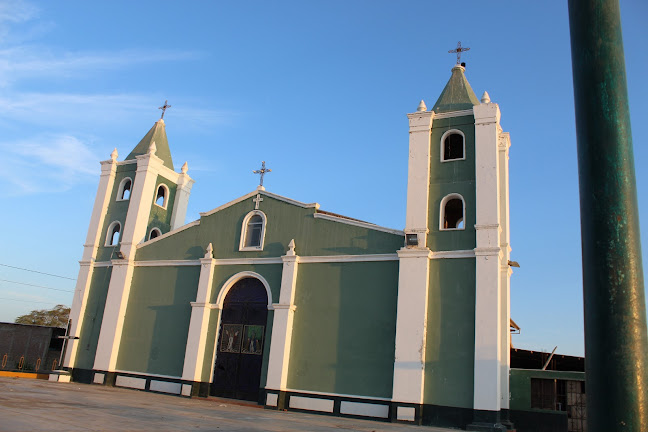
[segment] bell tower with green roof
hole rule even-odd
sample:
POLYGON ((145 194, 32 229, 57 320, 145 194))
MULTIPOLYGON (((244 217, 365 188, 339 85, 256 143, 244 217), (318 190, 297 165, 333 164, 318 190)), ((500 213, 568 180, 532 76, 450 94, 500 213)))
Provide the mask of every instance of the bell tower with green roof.
POLYGON ((166 133, 164 119, 159 119, 122 162, 118 160, 117 148, 113 151, 109 160, 101 162, 102 170, 83 255, 72 308, 72 330, 74 334, 94 332, 100 334, 92 353, 85 353, 89 347, 79 348, 80 343, 71 343, 64 364, 69 367, 86 367, 109 371, 114 370, 125 310, 128 300, 137 246, 162 236, 184 224, 189 197, 194 180, 187 174, 188 167, 186 161, 179 173, 175 171, 166 133), (104 313, 99 323, 96 319, 85 320, 87 302, 91 283, 95 284, 100 272, 106 273, 101 277, 107 289, 104 313), (100 364, 78 366, 85 361, 94 361, 95 357, 100 364))
POLYGON ((508 160, 509 136, 501 130, 499 106, 491 102, 487 93, 479 100, 466 79, 464 66, 457 64, 452 68, 450 78, 430 111, 422 100, 415 113, 408 114, 410 128, 406 225, 406 245, 399 252, 399 280, 393 392, 394 418, 398 420, 443 424, 443 419, 460 418, 474 430, 501 430, 508 409, 509 331, 509 279, 508 160))

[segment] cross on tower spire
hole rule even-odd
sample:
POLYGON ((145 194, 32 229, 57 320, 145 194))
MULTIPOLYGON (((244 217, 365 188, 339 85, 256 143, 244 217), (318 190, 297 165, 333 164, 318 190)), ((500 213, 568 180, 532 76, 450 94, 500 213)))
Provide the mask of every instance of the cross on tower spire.
POLYGON ((172 105, 168 105, 168 100, 165 100, 165 104, 157 109, 163 110, 162 111, 161 119, 163 119, 166 109, 170 108, 171 106, 172 105))
POLYGON ((457 45, 457 48, 447 51, 450 53, 456 53, 457 55, 457 63, 459 66, 460 62, 461 53, 467 51, 471 49, 468 47, 463 47, 461 46, 461 42, 459 41, 457 45))
POLYGON ((255 174, 260 174, 260 182, 259 186, 263 186, 263 179, 265 174, 272 171, 270 170, 272 169, 266 169, 265 162, 266 161, 262 161, 262 165, 261 169, 252 171, 255 174))

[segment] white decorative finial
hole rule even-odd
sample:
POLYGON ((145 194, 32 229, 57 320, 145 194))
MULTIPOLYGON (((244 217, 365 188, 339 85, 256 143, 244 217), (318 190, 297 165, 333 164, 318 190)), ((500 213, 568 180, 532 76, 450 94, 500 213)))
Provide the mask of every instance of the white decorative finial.
POLYGON ((118 152, 116 148, 114 148, 114 149, 110 155, 112 161, 116 161, 118 156, 118 152))
POLYGON ((149 154, 153 154, 154 155, 157 149, 157 148, 154 140, 150 145, 148 151, 149 154))
POLYGON ((481 103, 487 104, 485 103, 490 103, 491 101, 490 97, 487 91, 484 91, 484 92, 481 98, 481 103))
POLYGON ((295 242, 292 238, 288 246, 289 248, 289 249, 286 254, 288 256, 295 256, 295 242))
POLYGON ((213 247, 211 242, 210 242, 207 247, 206 252, 204 256, 204 258, 213 258, 213 247))
POLYGON ((181 172, 182 174, 186 174, 188 170, 188 164, 185 160, 185 163, 183 164, 181 168, 181 172))
POLYGON ((424 101, 425 100, 421 100, 417 108, 418 113, 419 112, 422 112, 427 111, 427 107, 424 101))

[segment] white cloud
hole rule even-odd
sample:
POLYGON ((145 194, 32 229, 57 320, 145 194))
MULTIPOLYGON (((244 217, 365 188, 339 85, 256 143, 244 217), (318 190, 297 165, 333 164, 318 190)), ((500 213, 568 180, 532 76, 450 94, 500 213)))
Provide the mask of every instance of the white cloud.
POLYGON ((67 78, 84 76, 91 72, 113 70, 118 70, 143 64, 176 61, 186 61, 200 57, 200 53, 188 51, 140 50, 125 50, 114 52, 101 53, 85 52, 64 52, 58 53, 41 46, 22 45, 9 47, 0 50, 0 86, 7 86, 21 80, 38 78, 39 79, 47 79, 55 77, 63 77, 67 78))
POLYGON ((13 23, 18 23, 27 21, 33 18, 39 10, 33 5, 21 0, 4 0, 0 2, 0 24, 8 22, 13 23))
MULTIPOLYGON (((152 113, 151 121, 158 115, 157 107, 163 102, 151 95, 133 94, 82 94, 60 93, 31 93, 9 92, 0 97, 0 126, 4 121, 5 131, 11 129, 15 122, 59 129, 63 127, 79 130, 90 133, 99 128, 120 125, 124 127, 141 118, 144 113, 152 113)), ((172 119, 192 128, 203 128, 228 122, 238 114, 232 111, 195 108, 194 102, 173 103, 172 119), (191 103, 194 107, 188 107, 191 103)))
POLYGON ((30 20, 36 16, 39 10, 33 5, 21 0, 0 0, 0 41, 4 41, 10 32, 10 26, 13 24, 19 24, 30 20))
POLYGON ((62 192, 81 182, 94 179, 99 171, 98 166, 99 157, 90 149, 88 145, 76 137, 68 135, 39 135, 28 140, 0 143, 0 160, 3 160, 3 168, 0 172, 1 194, 6 196, 32 194, 46 192, 62 192))

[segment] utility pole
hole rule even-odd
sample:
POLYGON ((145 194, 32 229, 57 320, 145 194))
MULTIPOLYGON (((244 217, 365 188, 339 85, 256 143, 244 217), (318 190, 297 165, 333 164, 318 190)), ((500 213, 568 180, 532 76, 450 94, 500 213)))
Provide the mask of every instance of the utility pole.
POLYGON ((585 353, 588 432, 611 431, 641 431, 648 427, 648 339, 634 163, 619 5, 618 0, 569 0, 569 12, 576 119, 579 177, 582 246, 585 331, 585 353))

